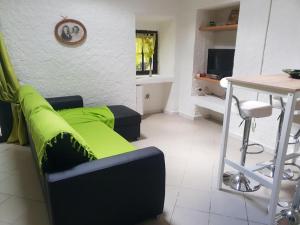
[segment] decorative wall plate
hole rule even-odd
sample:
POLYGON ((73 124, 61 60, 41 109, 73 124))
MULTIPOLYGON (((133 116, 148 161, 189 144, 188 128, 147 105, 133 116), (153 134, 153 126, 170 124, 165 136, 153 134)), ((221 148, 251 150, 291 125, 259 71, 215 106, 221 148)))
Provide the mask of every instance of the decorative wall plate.
POLYGON ((85 40, 87 36, 87 32, 85 26, 79 21, 72 19, 64 19, 58 23, 55 27, 55 36, 57 40, 61 43, 68 45, 76 45, 81 44, 85 40))

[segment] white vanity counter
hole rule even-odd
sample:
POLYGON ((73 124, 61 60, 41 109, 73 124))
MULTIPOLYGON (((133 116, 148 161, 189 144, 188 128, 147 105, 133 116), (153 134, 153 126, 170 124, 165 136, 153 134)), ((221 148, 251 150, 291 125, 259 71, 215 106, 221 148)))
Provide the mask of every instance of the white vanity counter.
POLYGON ((143 85, 152 84, 169 83, 173 83, 174 81, 174 77, 172 76, 155 75, 154 75, 151 77, 147 76, 137 76, 136 79, 136 85, 143 85))

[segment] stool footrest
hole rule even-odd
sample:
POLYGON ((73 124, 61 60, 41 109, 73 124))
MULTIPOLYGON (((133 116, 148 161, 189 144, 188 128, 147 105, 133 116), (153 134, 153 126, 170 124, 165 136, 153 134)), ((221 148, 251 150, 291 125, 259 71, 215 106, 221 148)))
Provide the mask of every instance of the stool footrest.
POLYGON ((240 165, 230 160, 226 159, 225 158, 225 163, 235 169, 241 172, 247 176, 258 182, 267 188, 272 189, 273 182, 269 180, 265 177, 259 174, 257 174, 251 169, 240 165))

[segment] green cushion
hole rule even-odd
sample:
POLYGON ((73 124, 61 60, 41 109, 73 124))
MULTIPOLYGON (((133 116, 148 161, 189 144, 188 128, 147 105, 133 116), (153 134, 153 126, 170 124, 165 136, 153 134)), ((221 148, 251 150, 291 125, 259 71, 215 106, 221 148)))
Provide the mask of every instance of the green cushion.
POLYGON ((28 85, 25 85, 21 87, 19 91, 19 99, 22 109, 24 115, 26 119, 29 119, 32 114, 42 109, 48 109, 54 111, 52 107, 47 101, 47 100, 42 97, 34 88, 28 85))
POLYGON ((105 158, 108 157, 125 153, 135 150, 137 149, 131 144, 117 133, 113 131, 113 130, 103 123, 96 121, 92 121, 94 122, 82 123, 72 124, 71 126, 80 134, 91 148, 92 153, 94 154, 97 159, 105 158))

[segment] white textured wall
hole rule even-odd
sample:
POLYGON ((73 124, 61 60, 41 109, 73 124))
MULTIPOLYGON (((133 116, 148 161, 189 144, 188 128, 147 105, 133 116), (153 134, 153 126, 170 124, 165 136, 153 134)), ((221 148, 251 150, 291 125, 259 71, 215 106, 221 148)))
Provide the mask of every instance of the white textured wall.
POLYGON ((268 74, 273 73, 277 73, 281 72, 283 68, 291 68, 300 69, 300 28, 297 23, 300 19, 300 1, 296 0, 291 0, 287 1, 283 0, 273 0, 272 10, 271 12, 269 29, 267 39, 265 55, 263 67, 263 73, 268 74))
POLYGON ((88 105, 111 104, 124 104, 135 109, 135 72, 134 15, 112 3, 108 1, 80 0, 49 1, 43 0, 27 0, 21 1, 1 0, 0 7, 0 29, 3 33, 18 77, 24 82, 33 85, 46 96, 58 96, 80 94, 88 105), (61 16, 80 20, 86 27, 88 33, 86 42, 78 47, 65 47, 56 41, 53 30, 57 22, 61 21, 61 16))

